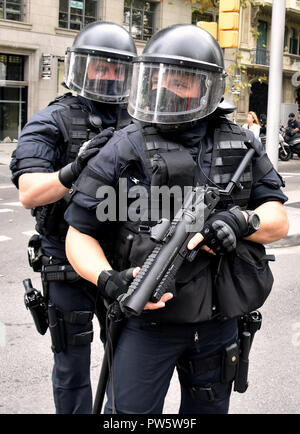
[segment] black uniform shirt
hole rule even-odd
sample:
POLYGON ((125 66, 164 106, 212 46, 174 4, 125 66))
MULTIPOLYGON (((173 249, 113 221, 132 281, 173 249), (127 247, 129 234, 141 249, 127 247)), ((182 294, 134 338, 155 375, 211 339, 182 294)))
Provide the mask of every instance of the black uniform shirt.
MULTIPOLYGON (((87 194, 80 191, 81 185, 86 183, 93 184, 94 182, 95 187, 108 186, 116 187, 120 176, 128 163, 122 156, 122 144, 125 140, 131 144, 131 150, 141 162, 140 169, 135 175, 132 182, 137 182, 141 185, 150 186, 150 179, 147 173, 145 158, 143 151, 142 138, 141 133, 134 142, 129 134, 133 127, 128 127, 120 131, 117 131, 111 139, 97 155, 89 161, 88 165, 84 170, 75 185, 77 185, 79 190, 75 194, 72 201, 65 214, 65 219, 69 224, 78 230, 95 238, 100 240, 104 233, 107 233, 106 223, 98 220, 96 214, 96 208, 102 200, 93 194, 87 194)), ((211 163, 213 143, 211 138, 207 133, 207 124, 204 120, 200 125, 186 132, 176 134, 175 140, 193 146, 197 143, 204 148, 201 154, 199 168, 199 175, 204 185, 208 180, 211 163)), ((288 199, 281 190, 283 184, 282 180, 276 171, 273 168, 269 173, 254 183, 252 187, 250 200, 248 206, 249 209, 254 209, 264 202, 271 201, 279 201, 283 203, 288 199)), ((260 142, 254 138, 253 133, 247 131, 247 134, 252 136, 257 147, 264 151, 260 142)))
MULTIPOLYGON (((12 181, 18 188, 18 180, 21 175, 25 173, 47 173, 54 172, 62 168, 67 162, 67 146, 64 142, 62 131, 60 129, 57 117, 58 112, 67 109, 62 105, 54 103, 32 116, 28 123, 24 127, 18 140, 18 144, 11 161, 10 168, 12 175, 12 181)), ((89 112, 101 118, 103 128, 116 125, 119 114, 122 106, 122 116, 128 125, 130 121, 125 106, 117 105, 96 103, 85 98, 78 96, 74 98, 74 104, 79 104, 86 107, 89 112), (128 120, 124 118, 127 116, 128 120)), ((47 237, 41 236, 44 252, 49 256, 65 259, 65 254, 64 243, 60 236, 52 235, 47 237)))

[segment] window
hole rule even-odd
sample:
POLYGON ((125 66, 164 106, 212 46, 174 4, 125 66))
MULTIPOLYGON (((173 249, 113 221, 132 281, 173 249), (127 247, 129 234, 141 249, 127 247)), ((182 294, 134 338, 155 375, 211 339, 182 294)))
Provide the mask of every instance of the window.
POLYGON ((264 21, 258 21, 258 25, 257 29, 258 31, 258 35, 256 47, 256 64, 267 65, 268 63, 267 41, 268 39, 268 23, 264 21))
POLYGON ((0 80, 20 81, 24 81, 24 57, 15 55, 5 54, 0 54, 0 80))
POLYGON ((284 40, 284 50, 288 45, 288 29, 285 25, 284 40))
POLYGON ((197 22, 201 21, 212 22, 214 21, 214 18, 212 14, 206 13, 200 13, 199 10, 193 10, 192 15, 192 24, 197 25, 197 22))
POLYGON ((24 12, 24 0, 0 0, 0 18, 5 19, 17 21, 21 21, 23 20, 24 12))
POLYGON ((59 0, 59 27, 64 28, 75 30, 80 30, 88 24, 97 20, 97 0, 84 0, 80 1, 66 0, 59 0))
POLYGON ((0 87, 0 141, 5 138, 9 138, 15 141, 18 137, 22 128, 26 122, 27 106, 27 88, 24 84, 24 64, 25 57, 11 54, 0 54, 0 80, 4 81, 0 87), (18 84, 18 81, 23 82, 18 84))
POLYGON ((291 31, 290 43, 289 52, 296 55, 298 54, 298 37, 297 30, 294 28, 292 28, 291 31))
POLYGON ((154 11, 155 5, 152 1, 136 0, 125 0, 124 5, 124 27, 129 31, 133 38, 141 40, 148 40, 153 35, 154 31, 154 11))

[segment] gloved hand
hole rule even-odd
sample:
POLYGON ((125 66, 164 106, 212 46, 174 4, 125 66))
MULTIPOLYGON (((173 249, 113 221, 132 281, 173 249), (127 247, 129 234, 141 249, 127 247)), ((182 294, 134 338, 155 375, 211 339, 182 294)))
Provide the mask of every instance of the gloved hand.
POLYGON ((80 148, 77 156, 74 162, 70 163, 62 168, 59 172, 59 179, 62 184, 67 188, 71 187, 73 182, 77 179, 83 169, 86 165, 89 159, 96 155, 101 148, 112 136, 114 132, 114 127, 109 127, 98 134, 90 140, 83 143, 80 148))
POLYGON ((98 278, 97 285, 102 295, 107 298, 108 297, 115 300, 123 293, 127 292, 129 286, 133 279, 133 274, 134 268, 130 268, 120 272, 113 270, 105 270, 101 272, 98 278))
POLYGON ((237 207, 233 207, 232 209, 215 214, 209 217, 205 223, 201 233, 204 238, 201 244, 205 244, 216 253, 226 253, 235 249, 237 240, 243 237, 247 233, 248 227, 247 222, 241 210, 237 207))

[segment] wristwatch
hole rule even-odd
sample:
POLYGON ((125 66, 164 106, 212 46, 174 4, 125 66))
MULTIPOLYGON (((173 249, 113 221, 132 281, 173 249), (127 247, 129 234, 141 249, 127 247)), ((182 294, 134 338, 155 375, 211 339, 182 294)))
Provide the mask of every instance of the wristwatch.
POLYGON ((258 215, 258 214, 253 211, 245 210, 245 211, 248 215, 247 226, 248 224, 248 229, 244 236, 247 237, 259 230, 260 226, 260 219, 258 215))

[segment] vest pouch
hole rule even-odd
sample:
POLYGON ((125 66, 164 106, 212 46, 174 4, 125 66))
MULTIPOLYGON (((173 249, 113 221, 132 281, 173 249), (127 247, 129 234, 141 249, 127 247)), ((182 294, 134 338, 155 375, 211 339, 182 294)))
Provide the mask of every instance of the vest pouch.
POLYGON ((222 316, 230 318, 246 314, 261 307, 267 298, 272 288, 274 279, 268 261, 275 257, 266 255, 265 247, 260 244, 243 240, 239 240, 235 251, 222 257, 217 278, 216 277, 215 291, 218 310, 222 316))
POLYGON ((166 185, 170 187, 175 186, 179 186, 181 187, 194 185, 194 180, 196 164, 187 148, 179 151, 165 152, 155 155, 152 160, 152 173, 151 186, 162 186, 166 185))
MULTIPOLYGON (((187 322, 192 323, 200 322, 210 320, 214 313, 213 309, 212 290, 212 272, 211 261, 213 259, 209 253, 200 250, 197 255, 196 259, 192 262, 184 261, 176 276, 176 296, 174 299, 174 304, 178 306, 176 310, 176 322, 181 323, 187 322)), ((169 314, 171 314, 171 308, 169 314)))
POLYGON ((210 320, 215 313, 213 309, 212 296, 212 275, 210 266, 211 262, 210 254, 205 252, 199 251, 195 260, 191 263, 185 261, 177 273, 174 293, 174 297, 166 303, 165 308, 150 311, 148 310, 143 313, 145 319, 156 322, 177 324, 194 323, 210 320))
POLYGON ((148 256, 152 251, 156 245, 156 243, 150 239, 150 233, 144 232, 139 230, 140 222, 125 222, 121 227, 119 236, 117 237, 118 245, 115 254, 114 264, 114 268, 121 270, 125 268, 134 267, 142 267, 143 264, 148 256), (129 235, 133 237, 129 252, 128 253, 127 241, 129 235))
POLYGON ((66 203, 62 200, 51 204, 36 207, 32 209, 31 213, 36 219, 37 225, 37 229, 39 233, 45 236, 54 235, 65 236, 68 227, 66 222, 64 220, 64 214, 66 207, 66 203))

